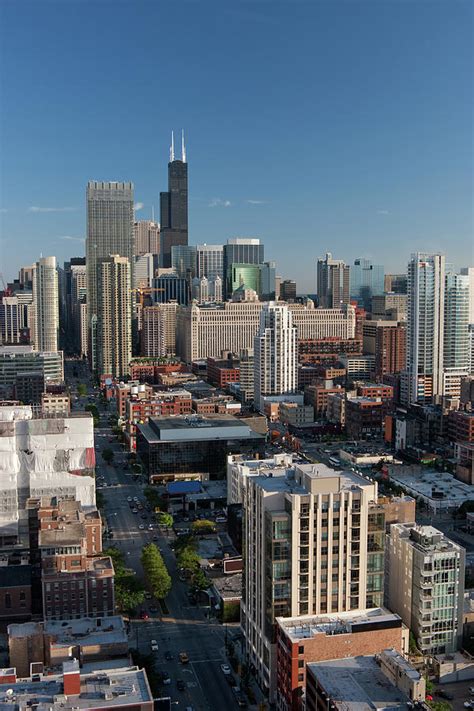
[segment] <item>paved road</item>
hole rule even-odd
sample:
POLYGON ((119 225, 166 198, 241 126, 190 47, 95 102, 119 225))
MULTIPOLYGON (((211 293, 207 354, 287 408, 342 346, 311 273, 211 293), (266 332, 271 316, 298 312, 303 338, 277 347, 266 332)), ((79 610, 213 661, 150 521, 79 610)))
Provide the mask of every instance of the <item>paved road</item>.
MULTIPOLYGON (((141 653, 150 653, 151 639, 158 642, 159 650, 156 654, 159 669, 168 671, 172 683, 163 686, 163 695, 170 695, 177 709, 192 706, 193 711, 218 711, 238 708, 232 692, 220 667, 226 661, 225 650, 225 629, 217 621, 206 617, 207 610, 188 604, 186 584, 180 581, 177 573, 175 558, 166 535, 155 527, 153 531, 138 529, 139 524, 147 526, 151 521, 151 512, 146 520, 141 518, 145 510, 133 515, 127 499, 137 497, 144 504, 143 483, 135 481, 133 476, 123 464, 125 457, 120 445, 114 437, 111 443, 112 433, 108 421, 109 413, 105 409, 101 414, 100 426, 95 430, 96 457, 97 461, 96 475, 99 480, 104 479, 106 486, 99 489, 103 494, 105 501, 104 511, 108 526, 113 529, 113 538, 110 543, 120 548, 124 554, 127 563, 141 578, 143 574, 140 558, 142 547, 158 535, 156 543, 160 548, 173 581, 173 587, 167 599, 168 614, 161 617, 158 613, 152 614, 149 609, 157 604, 153 601, 147 601, 143 607, 150 615, 148 620, 133 620, 130 626, 130 647, 137 647, 141 653), (104 463, 100 451, 106 448, 112 449, 115 458, 111 466, 104 463), (186 651, 190 663, 183 665, 178 662, 179 651, 186 651), (186 686, 185 691, 179 691, 176 685, 177 679, 182 679, 186 686), (173 656, 171 661, 165 661, 165 651, 170 651, 173 656)), ((86 372, 79 371, 78 378, 68 380, 75 388, 78 382, 85 382, 92 393, 92 388, 86 372)), ((73 400, 75 409, 83 408, 87 398, 73 400)), ((105 539, 104 547, 110 544, 105 539)))

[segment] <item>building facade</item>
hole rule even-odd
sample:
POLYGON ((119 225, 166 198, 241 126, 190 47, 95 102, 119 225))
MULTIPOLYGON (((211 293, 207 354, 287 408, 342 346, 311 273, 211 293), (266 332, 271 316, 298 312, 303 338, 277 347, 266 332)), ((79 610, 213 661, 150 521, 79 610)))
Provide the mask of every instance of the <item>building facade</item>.
POLYGON ((33 301, 35 312, 34 334, 32 339, 37 350, 54 352, 58 350, 59 320, 59 304, 58 275, 56 257, 42 257, 36 262, 33 272, 33 301))
POLYGON ((364 259, 356 259, 350 269, 350 298, 356 301, 363 306, 366 310, 370 310, 371 304, 371 300, 374 295, 382 295, 384 292, 384 266, 372 264, 370 260, 364 259))
POLYGON ((327 308, 336 308, 343 304, 349 303, 350 297, 350 268, 341 260, 333 260, 331 253, 326 253, 325 258, 317 261, 317 293, 320 307, 327 308))
POLYGON ((99 265, 100 289, 98 304, 98 327, 97 331, 98 371, 101 375, 106 374, 116 377, 121 377, 127 374, 132 353, 131 344, 131 300, 130 296, 131 286, 130 263, 128 258, 114 255, 107 259, 103 259, 99 265))
POLYGON ((196 276, 199 278, 205 277, 209 280, 218 277, 223 281, 224 279, 224 272, 223 259, 224 249, 223 245, 214 245, 203 244, 197 245, 196 252, 196 276))
POLYGON ((160 252, 160 224, 151 220, 140 220, 134 222, 133 226, 134 240, 134 248, 133 252, 135 256, 139 256, 150 253, 158 256, 160 252))
POLYGON ((168 192, 160 192, 160 225, 161 229, 160 240, 160 266, 164 268, 171 268, 172 245, 188 245, 188 167, 184 143, 184 134, 182 140, 182 153, 181 160, 175 159, 174 144, 174 137, 172 133, 172 142, 170 150, 170 160, 168 164, 168 192))

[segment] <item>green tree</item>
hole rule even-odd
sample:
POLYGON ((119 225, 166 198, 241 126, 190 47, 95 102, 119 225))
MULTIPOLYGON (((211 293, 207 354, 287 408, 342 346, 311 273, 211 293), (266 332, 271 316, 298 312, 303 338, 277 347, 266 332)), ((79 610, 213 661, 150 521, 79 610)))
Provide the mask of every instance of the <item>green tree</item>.
POLYGON ((172 582, 160 552, 156 545, 149 544, 143 548, 142 553, 141 560, 145 575, 152 591, 154 596, 158 599, 162 599, 166 597, 171 590, 172 582))
POLYGON ((114 458, 114 453, 111 449, 107 448, 107 449, 102 450, 102 457, 104 461, 108 464, 111 464, 114 458))
POLYGON ((203 570, 200 567, 194 574, 192 578, 192 583, 193 587, 197 590, 207 590, 209 587, 209 583, 208 579, 203 570))
POLYGON ((166 508, 166 504, 155 488, 151 486, 147 486, 144 490, 144 494, 148 502, 153 508, 153 509, 157 509, 162 510, 166 508))
POLYGON ((169 528, 173 526, 173 516, 170 514, 166 512, 160 512, 158 515, 158 523, 163 526, 169 528))
POLYGON ((178 552, 177 557, 177 562, 179 567, 187 571, 193 573, 199 566, 199 557, 195 550, 191 546, 186 546, 178 552))
POLYGON ((85 397, 87 394, 87 387, 85 384, 81 383, 77 385, 77 393, 79 397, 85 397))
POLYGON ((124 613, 131 613, 140 605, 144 602, 145 596, 145 591, 143 586, 137 578, 134 573, 125 567, 123 554, 116 547, 110 547, 104 551, 104 555, 108 555, 112 558, 115 574, 115 592, 116 604, 119 610, 124 613))
POLYGON ((192 532, 196 535, 203 535, 215 532, 216 528, 214 522, 206 519, 201 519, 203 520, 198 520, 192 523, 192 532))

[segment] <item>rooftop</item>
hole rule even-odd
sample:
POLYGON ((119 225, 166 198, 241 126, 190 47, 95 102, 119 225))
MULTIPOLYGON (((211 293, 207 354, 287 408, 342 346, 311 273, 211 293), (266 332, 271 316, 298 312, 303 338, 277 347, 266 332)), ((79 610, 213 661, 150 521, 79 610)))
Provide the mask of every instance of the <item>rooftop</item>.
POLYGON ((474 499, 474 486, 466 484, 460 481, 448 472, 441 472, 437 470, 427 468, 400 466, 393 465, 389 469, 390 480, 400 485, 405 488, 411 493, 438 500, 448 502, 454 506, 459 506, 467 499, 474 499), (437 493, 438 497, 433 497, 433 490, 437 493))
POLYGON ((227 600, 240 599, 242 595, 242 573, 237 573, 230 575, 226 575, 212 578, 212 584, 220 596, 224 601, 227 600))
POLYGON ((54 637, 54 644, 69 646, 73 643, 82 645, 120 643, 127 643, 127 637, 122 616, 111 616, 104 618, 90 618, 86 617, 74 620, 62 621, 50 621, 42 623, 32 622, 21 624, 11 624, 8 628, 9 638, 23 638, 39 632, 42 628, 45 634, 54 637))
POLYGON ((373 608, 365 610, 319 615, 308 615, 291 618, 280 617, 275 619, 279 626, 293 642, 303 639, 311 638, 319 634, 329 635, 346 634, 362 631, 374 624, 381 625, 385 628, 401 627, 401 617, 383 608, 373 608))
POLYGON ((221 414, 211 414, 207 415, 179 415, 167 417, 156 417, 150 418, 149 423, 137 426, 148 442, 200 440, 211 439, 213 440, 235 438, 245 439, 250 438, 263 438, 263 436, 252 430, 246 422, 231 415, 221 414))
POLYGON ((36 711, 72 711, 72 709, 108 707, 117 703, 121 706, 141 704, 147 702, 152 703, 153 699, 145 672, 137 667, 130 667, 121 669, 103 670, 81 675, 80 695, 64 695, 63 674, 58 674, 44 677, 38 681, 32 681, 28 679, 21 680, 0 687, 0 711, 19 711, 34 704, 36 711))
POLYGON ((390 682, 380 669, 373 656, 358 656, 310 664, 307 665, 307 670, 317 677, 318 682, 337 707, 346 711, 370 711, 386 709, 393 711, 406 711, 408 697, 390 682))

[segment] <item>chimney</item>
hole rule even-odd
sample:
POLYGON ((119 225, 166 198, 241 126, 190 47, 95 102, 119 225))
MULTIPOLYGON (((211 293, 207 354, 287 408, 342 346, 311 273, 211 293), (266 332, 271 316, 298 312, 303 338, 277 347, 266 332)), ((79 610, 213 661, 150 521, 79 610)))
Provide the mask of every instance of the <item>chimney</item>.
POLYGON ((80 695, 80 671, 78 659, 73 659, 70 661, 63 662, 63 693, 67 696, 76 695, 80 695))

